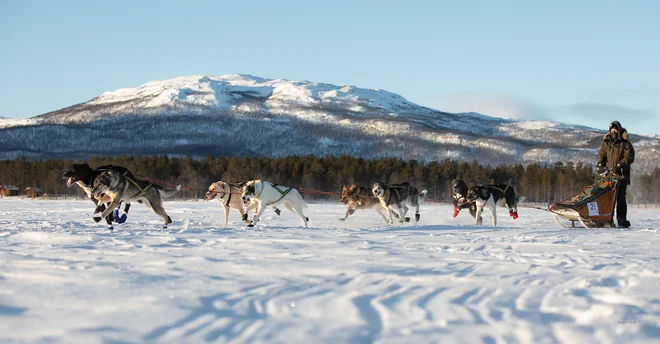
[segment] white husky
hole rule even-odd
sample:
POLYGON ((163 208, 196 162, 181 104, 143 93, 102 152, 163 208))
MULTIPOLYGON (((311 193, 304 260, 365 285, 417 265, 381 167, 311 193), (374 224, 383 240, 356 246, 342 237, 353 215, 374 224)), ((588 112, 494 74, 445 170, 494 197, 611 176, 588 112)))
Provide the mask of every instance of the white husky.
POLYGON ((298 215, 303 219, 305 228, 309 219, 303 213, 303 208, 307 206, 297 190, 289 187, 274 184, 266 181, 258 180, 254 180, 246 183, 242 189, 242 200, 247 205, 246 213, 255 208, 258 208, 257 212, 248 227, 253 227, 258 221, 267 206, 272 206, 280 204, 284 204, 285 207, 298 215))

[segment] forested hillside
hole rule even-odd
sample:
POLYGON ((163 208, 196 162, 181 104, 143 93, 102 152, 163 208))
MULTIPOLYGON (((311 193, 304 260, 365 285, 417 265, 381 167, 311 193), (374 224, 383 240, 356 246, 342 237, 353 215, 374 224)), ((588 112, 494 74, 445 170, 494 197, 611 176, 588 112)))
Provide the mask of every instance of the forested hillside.
MULTIPOLYGON (((469 184, 484 183, 507 183, 513 185, 518 193, 526 196, 526 202, 549 203, 564 199, 580 191, 583 187, 592 183, 595 177, 592 165, 588 165, 558 162, 550 166, 532 163, 524 168, 522 164, 493 166, 483 166, 474 161, 470 163, 446 159, 442 161, 426 163, 420 161, 395 158, 386 158, 369 160, 347 156, 319 157, 308 155, 277 158, 256 157, 246 158, 218 158, 208 157, 199 161, 190 157, 146 156, 91 157, 88 161, 80 160, 74 162, 87 162, 93 167, 111 164, 127 167, 137 176, 173 185, 181 183, 185 190, 179 194, 179 198, 202 199, 210 183, 220 180, 233 182, 260 179, 294 187, 339 193, 343 184, 356 182, 366 185, 379 181, 394 183, 408 181, 419 188, 429 190, 429 198, 434 200, 449 201, 451 197, 451 181, 455 178, 465 179, 469 184)), ((0 161, 0 185, 17 185, 22 190, 31 186, 39 187, 47 195, 84 195, 79 187, 67 188, 61 174, 74 160, 34 160, 18 159, 0 161)), ((650 173, 635 171, 633 164, 633 181, 628 190, 628 200, 639 204, 660 204, 660 168, 656 168, 650 173)), ((308 201, 338 201, 338 196, 303 194, 308 201)))

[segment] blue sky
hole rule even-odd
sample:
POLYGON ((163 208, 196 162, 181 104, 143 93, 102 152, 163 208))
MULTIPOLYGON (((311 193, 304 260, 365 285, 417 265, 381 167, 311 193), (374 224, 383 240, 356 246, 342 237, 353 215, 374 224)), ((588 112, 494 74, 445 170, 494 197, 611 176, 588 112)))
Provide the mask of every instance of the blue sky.
POLYGON ((475 111, 496 117, 561 121, 605 129, 610 121, 618 120, 633 133, 660 133, 660 1, 451 1, 256 1, 38 1, 0 0, 0 117, 27 118, 92 99, 102 93, 124 87, 135 87, 149 81, 196 74, 215 75, 242 73, 263 77, 314 81, 383 89, 402 95, 408 100, 444 111, 475 111))

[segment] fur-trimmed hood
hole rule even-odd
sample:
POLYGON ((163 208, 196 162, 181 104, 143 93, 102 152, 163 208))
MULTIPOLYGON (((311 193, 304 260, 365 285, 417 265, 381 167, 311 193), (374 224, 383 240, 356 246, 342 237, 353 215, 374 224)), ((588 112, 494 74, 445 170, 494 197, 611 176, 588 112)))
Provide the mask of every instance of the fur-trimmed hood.
POLYGON ((626 129, 621 126, 620 122, 616 121, 612 121, 614 122, 611 122, 607 132, 603 137, 606 141, 609 137, 609 139, 614 140, 621 139, 626 140, 630 139, 626 129), (616 127, 619 133, 618 137, 612 137, 610 134, 609 128, 613 128, 611 127, 616 127))

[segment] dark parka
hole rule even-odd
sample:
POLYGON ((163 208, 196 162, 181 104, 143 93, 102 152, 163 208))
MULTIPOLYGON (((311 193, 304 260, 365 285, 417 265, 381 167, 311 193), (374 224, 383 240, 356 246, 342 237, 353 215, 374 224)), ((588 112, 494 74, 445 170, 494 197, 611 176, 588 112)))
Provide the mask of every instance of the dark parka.
POLYGON ((611 170, 615 170, 617 166, 621 166, 623 178, 629 186, 630 184, 630 166, 634 161, 635 153, 632 145, 628 140, 628 134, 625 128, 622 128, 620 122, 615 121, 610 124, 610 127, 617 126, 618 134, 612 135, 610 131, 605 135, 598 154, 598 165, 605 166, 611 170))

